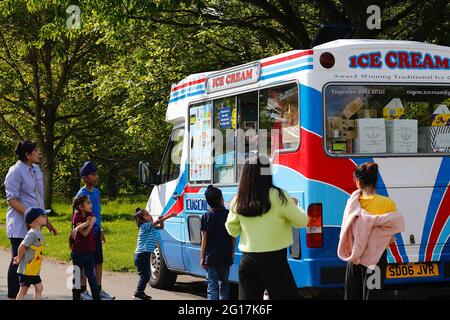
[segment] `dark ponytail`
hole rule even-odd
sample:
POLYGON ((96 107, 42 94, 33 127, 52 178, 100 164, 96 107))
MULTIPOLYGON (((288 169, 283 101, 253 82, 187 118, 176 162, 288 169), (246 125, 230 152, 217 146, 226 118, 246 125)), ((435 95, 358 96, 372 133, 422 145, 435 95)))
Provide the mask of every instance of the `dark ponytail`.
POLYGON ((37 147, 36 143, 33 141, 26 140, 24 141, 20 141, 16 147, 15 152, 20 161, 25 162, 27 159, 27 154, 31 154, 37 147))
POLYGON ((354 173, 354 177, 358 180, 361 185, 361 187, 368 188, 375 188, 377 183, 378 177, 378 166, 376 163, 372 162, 367 162, 357 167, 354 173))
POLYGON ((135 209, 134 219, 138 227, 139 227, 146 222, 144 219, 144 215, 145 211, 139 207, 135 209))
POLYGON ((245 162, 239 184, 236 202, 236 207, 235 211, 240 215, 248 217, 252 217, 261 216, 270 210, 271 206, 270 197, 269 198, 270 189, 274 188, 278 191, 279 197, 283 205, 287 204, 287 199, 282 190, 279 188, 273 185, 272 173, 269 158, 264 155, 253 154, 245 162))

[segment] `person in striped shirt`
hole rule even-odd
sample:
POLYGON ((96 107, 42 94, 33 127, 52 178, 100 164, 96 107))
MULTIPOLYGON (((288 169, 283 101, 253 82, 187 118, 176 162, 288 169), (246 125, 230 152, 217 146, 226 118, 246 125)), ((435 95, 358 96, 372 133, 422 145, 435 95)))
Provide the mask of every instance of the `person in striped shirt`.
POLYGON ((150 279, 150 255, 155 250, 156 242, 158 238, 157 230, 164 228, 163 222, 167 219, 175 215, 174 213, 158 217, 157 221, 153 221, 153 218, 147 210, 139 208, 137 208, 135 212, 134 218, 139 229, 134 261, 139 277, 137 288, 133 296, 134 299, 139 300, 152 300, 151 296, 145 294, 145 288, 150 279))

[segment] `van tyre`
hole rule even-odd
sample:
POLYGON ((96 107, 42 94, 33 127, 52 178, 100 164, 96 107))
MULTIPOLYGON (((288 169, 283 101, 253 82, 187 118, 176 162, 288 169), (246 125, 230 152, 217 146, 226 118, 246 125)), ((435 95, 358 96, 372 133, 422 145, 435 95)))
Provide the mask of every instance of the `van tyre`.
POLYGON ((153 287, 159 289, 171 289, 176 282, 177 274, 174 273, 167 268, 165 261, 161 253, 159 242, 158 242, 153 253, 151 255, 150 260, 151 272, 149 284, 153 287))

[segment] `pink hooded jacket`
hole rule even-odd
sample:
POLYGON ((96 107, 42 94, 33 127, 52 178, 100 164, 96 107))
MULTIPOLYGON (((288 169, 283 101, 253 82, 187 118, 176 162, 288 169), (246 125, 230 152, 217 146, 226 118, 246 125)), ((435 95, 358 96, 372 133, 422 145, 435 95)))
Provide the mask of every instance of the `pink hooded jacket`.
POLYGON ((363 266, 370 267, 376 265, 387 247, 392 236, 404 230, 405 220, 399 211, 378 215, 374 215, 367 212, 360 207, 359 198, 362 191, 356 190, 350 197, 347 203, 344 213, 337 253, 340 259, 346 261, 351 261, 355 264, 362 264, 363 266))

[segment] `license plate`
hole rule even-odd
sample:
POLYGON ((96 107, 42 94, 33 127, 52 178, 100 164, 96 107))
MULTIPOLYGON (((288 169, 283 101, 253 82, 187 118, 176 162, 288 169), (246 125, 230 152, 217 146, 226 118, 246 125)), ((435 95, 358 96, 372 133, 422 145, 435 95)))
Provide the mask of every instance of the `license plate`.
POLYGON ((386 278, 392 279, 397 278, 423 277, 434 277, 439 276, 439 269, 437 263, 407 263, 409 264, 404 264, 388 265, 386 271, 386 278))

